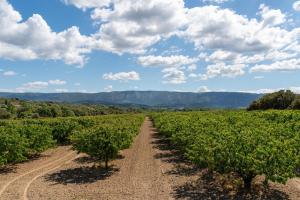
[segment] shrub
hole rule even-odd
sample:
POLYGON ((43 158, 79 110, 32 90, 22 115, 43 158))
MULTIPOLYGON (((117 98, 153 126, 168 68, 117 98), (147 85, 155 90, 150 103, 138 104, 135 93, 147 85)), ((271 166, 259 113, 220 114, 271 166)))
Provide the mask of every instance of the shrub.
POLYGON ((75 149, 79 152, 86 153, 99 162, 105 162, 105 167, 108 168, 108 162, 113 159, 117 156, 120 149, 118 141, 118 139, 111 128, 107 127, 98 127, 91 129, 87 130, 83 130, 72 135, 71 140, 75 149))

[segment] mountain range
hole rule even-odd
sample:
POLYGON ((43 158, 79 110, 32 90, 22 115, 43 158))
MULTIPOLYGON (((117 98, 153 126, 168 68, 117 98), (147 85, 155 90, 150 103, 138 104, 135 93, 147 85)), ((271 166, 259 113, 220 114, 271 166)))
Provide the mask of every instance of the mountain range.
POLYGON ((97 104, 114 105, 155 107, 172 108, 245 108, 253 101, 263 96, 260 94, 233 92, 207 92, 203 93, 181 92, 155 91, 118 91, 114 92, 90 93, 0 93, 0 97, 9 98, 17 98, 25 100, 40 101, 65 102, 68 103, 80 103, 97 104))

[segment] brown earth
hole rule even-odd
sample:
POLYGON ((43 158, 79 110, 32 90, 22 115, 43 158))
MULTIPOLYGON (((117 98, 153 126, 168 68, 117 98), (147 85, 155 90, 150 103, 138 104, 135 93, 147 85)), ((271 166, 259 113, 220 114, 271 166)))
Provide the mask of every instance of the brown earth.
POLYGON ((0 170, 0 200, 17 199, 30 200, 41 200, 74 199, 82 200, 107 199, 111 200, 118 199, 138 199, 147 200, 184 199, 286 199, 300 199, 300 184, 298 179, 290 180, 286 186, 272 183, 270 189, 257 195, 245 194, 235 189, 231 181, 225 181, 231 177, 225 178, 215 173, 210 175, 206 170, 201 170, 190 164, 185 160, 175 151, 170 148, 170 144, 165 140, 158 136, 154 129, 150 120, 147 118, 141 128, 141 131, 135 140, 131 148, 123 151, 117 160, 112 162, 109 171, 98 167, 94 167, 94 162, 81 153, 78 157, 69 147, 61 147, 47 151, 40 157, 24 163, 13 166, 0 170))

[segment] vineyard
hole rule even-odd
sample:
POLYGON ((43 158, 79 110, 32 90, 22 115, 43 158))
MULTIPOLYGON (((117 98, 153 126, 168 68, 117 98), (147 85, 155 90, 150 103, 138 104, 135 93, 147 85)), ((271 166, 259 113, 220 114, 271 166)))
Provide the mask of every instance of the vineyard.
POLYGON ((114 115, 91 117, 58 118, 54 119, 24 120, 8 120, 0 122, 0 167, 7 164, 21 162, 27 160, 33 156, 42 152, 49 148, 59 145, 73 144, 74 149, 89 154, 98 161, 104 161, 107 163, 111 159, 115 157, 119 151, 130 146, 135 136, 139 133, 139 129, 144 119, 143 115, 136 115, 131 114, 127 115, 114 115))
POLYGON ((216 171, 222 174, 230 173, 234 173, 240 176, 244 183, 244 188, 250 189, 253 178, 259 175, 265 175, 265 186, 269 180, 285 184, 288 179, 298 176, 300 163, 300 112, 290 111, 276 111, 256 112, 234 111, 208 111, 206 112, 170 112, 156 113, 152 114, 153 121, 160 134, 169 139, 176 148, 185 155, 185 157, 200 167, 207 168, 212 171, 216 171))
POLYGON ((233 111, 211 110, 212 111, 149 112, 148 117, 143 114, 124 114, 87 117, 76 117, 12 120, 0 120, 0 199, 72 199, 76 198, 125 199, 172 199, 206 199, 212 197, 238 199, 257 199, 259 194, 253 190, 256 177, 262 178, 260 185, 263 189, 258 190, 265 195, 263 199, 286 199, 285 193, 293 199, 299 199, 300 184, 299 179, 292 179, 299 176, 300 162, 300 112, 288 110, 276 111, 249 111, 237 110, 233 111), (206 178, 203 174, 208 174, 207 179, 216 181, 205 184, 206 178), (283 186, 274 192, 274 184, 283 186), (16 171, 12 174, 8 169, 16 167, 16 171), (219 189, 214 190, 216 185, 219 189))

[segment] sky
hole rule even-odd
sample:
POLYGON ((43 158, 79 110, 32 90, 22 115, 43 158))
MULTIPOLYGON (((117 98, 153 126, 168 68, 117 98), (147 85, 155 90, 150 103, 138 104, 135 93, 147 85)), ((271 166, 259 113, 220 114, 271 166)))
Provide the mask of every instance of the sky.
POLYGON ((0 0, 0 92, 103 92, 133 90, 178 91, 187 92, 231 91, 266 93, 281 89, 290 89, 300 94, 300 1, 288 0, 281 1, 275 0, 131 0, 55 0, 48 1, 34 0, 0 0))

